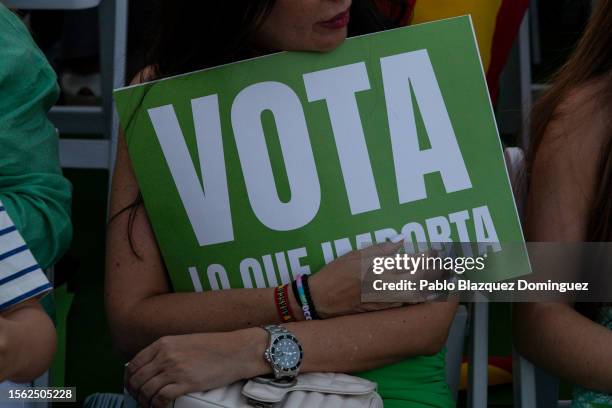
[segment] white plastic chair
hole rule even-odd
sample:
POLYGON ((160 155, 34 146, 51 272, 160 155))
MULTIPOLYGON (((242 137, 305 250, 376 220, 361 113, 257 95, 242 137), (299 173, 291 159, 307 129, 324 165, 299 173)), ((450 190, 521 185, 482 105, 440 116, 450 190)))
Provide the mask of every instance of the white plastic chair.
MULTIPOLYGON (((537 383, 542 382, 550 382, 539 373, 532 363, 523 357, 514 349, 512 353, 513 371, 514 401, 514 406, 520 408, 527 408, 544 406, 551 407, 556 407, 556 397, 553 398, 554 402, 545 403, 543 399, 550 399, 542 392, 545 388, 550 390, 552 387, 539 387, 542 395, 538 396, 537 389, 537 383)), ((525 177, 525 155, 522 149, 515 147, 505 149, 506 164, 519 215, 523 220, 523 214, 527 197, 527 185, 525 177)))
POLYGON ((446 380, 454 400, 457 401, 460 382, 462 360, 466 337, 468 341, 468 362, 467 407, 472 408, 487 408, 488 372, 488 304, 484 302, 477 302, 466 306, 460 305, 455 316, 445 345, 447 350, 445 359, 446 371, 446 380))
POLYGON ((447 351, 445 360, 446 366, 446 380, 454 399, 457 401, 463 352, 466 338, 468 339, 468 374, 467 395, 468 399, 467 406, 471 408, 487 408, 488 394, 488 304, 484 300, 469 305, 469 309, 465 305, 460 305, 453 321, 446 344, 447 351))
MULTIPOLYGON (((471 408, 486 408, 488 403, 488 339, 489 317, 489 303, 484 297, 469 305, 468 323, 469 329, 468 342, 468 373, 467 406, 471 408)), ((507 167, 519 214, 522 220, 522 213, 524 206, 524 197, 526 193, 526 185, 523 180, 524 154, 520 148, 507 148, 504 152, 507 167)), ((514 373, 515 377, 520 375, 525 387, 522 394, 515 394, 515 402, 519 398, 525 402, 524 407, 535 407, 536 405, 530 405, 531 401, 535 402, 535 381, 529 381, 530 376, 534 379, 533 366, 526 360, 514 353, 515 364, 514 373), (534 389, 531 393, 529 389, 534 389)), ((459 330, 461 324, 458 312, 447 342, 447 381, 456 399, 457 387, 453 371, 456 367, 457 355, 452 343, 458 344, 453 330, 459 330)), ((518 381, 514 380, 515 388, 518 381)))
MULTIPOLYGON (((520 408, 555 408, 568 407, 571 401, 558 401, 559 380, 536 367, 529 361, 520 355, 517 351, 513 349, 513 375, 514 397, 514 406, 520 408)), ((524 173, 525 165, 525 159, 523 151, 519 148, 508 148, 504 152, 514 194, 521 219, 523 219, 523 212, 527 197, 527 185, 524 173)))
POLYGON ((488 404, 488 346, 489 312, 489 306, 486 299, 478 299, 480 300, 470 304, 470 328, 468 358, 468 373, 467 406, 471 408, 486 408, 488 404))
POLYGON ((446 344, 447 351, 445 360, 446 366, 446 380, 454 399, 457 400, 458 391, 460 382, 460 378, 462 359, 468 319, 468 309, 461 304, 458 309, 450 329, 446 344))

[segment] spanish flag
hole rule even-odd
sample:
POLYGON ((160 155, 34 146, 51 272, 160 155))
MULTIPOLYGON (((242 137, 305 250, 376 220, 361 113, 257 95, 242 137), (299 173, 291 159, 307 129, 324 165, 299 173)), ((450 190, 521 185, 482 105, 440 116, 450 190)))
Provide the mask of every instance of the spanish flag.
POLYGON ((380 10, 389 17, 403 25, 424 23, 441 19, 469 14, 472 18, 479 49, 488 84, 490 94, 493 101, 497 98, 499 77, 507 60, 509 52, 518 33, 521 22, 529 4, 529 0, 394 0, 375 0, 380 10))

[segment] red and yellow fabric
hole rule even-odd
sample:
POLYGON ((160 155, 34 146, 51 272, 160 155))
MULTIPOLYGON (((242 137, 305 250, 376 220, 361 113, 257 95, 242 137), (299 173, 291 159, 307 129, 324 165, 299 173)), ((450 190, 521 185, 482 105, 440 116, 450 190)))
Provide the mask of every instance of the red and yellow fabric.
MULTIPOLYGON (((499 357, 491 356, 488 360, 488 367, 487 371, 488 381, 488 385, 492 386, 512 383, 513 379, 512 370, 512 357, 510 356, 499 357)), ((464 361, 461 366, 459 390, 466 390, 468 381, 469 369, 468 361, 464 361)))
POLYGON ((530 0, 389 0, 375 0, 381 11, 403 24, 416 24, 463 15, 470 14, 473 22, 479 49, 491 96, 494 102, 497 96, 499 77, 507 60, 509 52, 516 37, 525 12, 530 0), (397 15, 401 10, 402 16, 397 15))

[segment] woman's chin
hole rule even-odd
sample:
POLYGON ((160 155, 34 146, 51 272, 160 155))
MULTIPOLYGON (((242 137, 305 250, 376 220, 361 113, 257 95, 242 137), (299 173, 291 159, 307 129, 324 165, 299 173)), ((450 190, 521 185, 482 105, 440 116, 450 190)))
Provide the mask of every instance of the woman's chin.
POLYGON ((328 35, 317 40, 315 45, 315 49, 312 51, 324 52, 328 52, 332 51, 342 44, 346 40, 347 36, 346 28, 342 32, 334 35, 328 35))

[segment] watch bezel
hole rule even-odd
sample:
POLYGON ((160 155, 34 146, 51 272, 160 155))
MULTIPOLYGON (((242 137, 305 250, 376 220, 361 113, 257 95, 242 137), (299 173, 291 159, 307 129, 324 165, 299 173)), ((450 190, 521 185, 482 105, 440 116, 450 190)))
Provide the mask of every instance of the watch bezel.
POLYGON ((270 352, 269 355, 271 363, 281 372, 286 373, 290 373, 296 371, 300 367, 303 357, 303 351, 302 347, 300 343, 295 336, 289 333, 283 333, 275 337, 272 341, 269 348, 270 352), (276 359, 275 356, 275 347, 280 341, 286 339, 293 341, 297 345, 299 352, 299 357, 295 365, 288 367, 282 367, 276 359))

